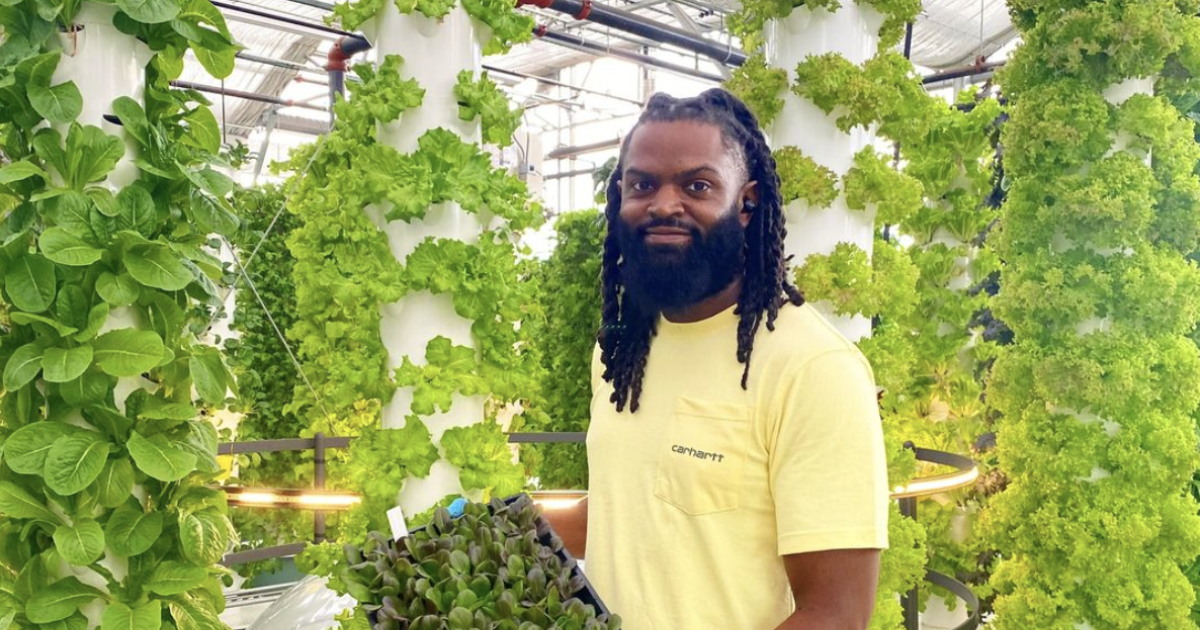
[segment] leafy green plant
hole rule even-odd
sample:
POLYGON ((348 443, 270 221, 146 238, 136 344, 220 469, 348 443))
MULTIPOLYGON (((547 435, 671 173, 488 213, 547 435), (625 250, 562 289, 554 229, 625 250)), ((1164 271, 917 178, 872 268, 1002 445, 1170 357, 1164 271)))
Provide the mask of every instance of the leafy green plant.
POLYGON ((124 96, 111 106, 138 154, 127 157, 123 140, 75 120, 82 109, 82 96, 72 83, 49 86, 49 77, 60 60, 49 39, 78 13, 80 2, 10 2, 0 13, 0 21, 9 33, 0 56, 4 167, 0 168, 0 193, 7 211, 0 225, 0 287, 3 291, 3 392, 0 403, 4 463, 0 473, 0 527, 6 543, 0 551, 0 618, 23 627, 88 627, 80 607, 103 601, 105 626, 156 627, 164 623, 220 628, 222 569, 215 567, 233 538, 222 493, 205 487, 220 471, 215 459, 217 434, 203 412, 223 407, 237 385, 217 348, 199 341, 220 302, 217 287, 226 271, 210 251, 210 235, 230 234, 238 225, 227 198, 233 182, 212 167, 220 147, 215 121, 199 93, 170 90, 163 69, 189 45, 181 34, 202 21, 211 37, 195 54, 205 59, 227 32, 221 16, 207 3, 165 1, 153 5, 118 1, 117 25, 147 35, 152 48, 173 43, 184 48, 160 52, 147 68, 146 107, 124 96), (133 161, 140 174, 123 188, 115 182, 114 170, 133 161))
MULTIPOLYGON (((236 306, 230 328, 237 334, 223 343, 232 370, 238 381, 240 398, 230 409, 240 413, 236 430, 238 441, 302 437, 309 425, 304 418, 283 410, 291 401, 294 388, 303 386, 302 378, 275 329, 286 331, 295 324, 295 289, 292 278, 294 260, 285 243, 298 221, 296 216, 284 211, 285 196, 283 188, 273 186, 234 189, 232 202, 242 225, 229 238, 250 281, 237 282, 236 306)), ((232 511, 230 516, 240 539, 237 551, 291 543, 311 536, 313 513, 301 511, 243 508, 232 511)), ((238 456, 236 478, 227 482, 249 486, 281 488, 304 488, 312 485, 313 467, 308 453, 282 452, 278 453, 255 453, 238 456)), ((279 559, 238 565, 238 575, 248 578, 280 566, 279 559)))
POLYGON ((482 73, 477 81, 472 81, 472 72, 463 70, 458 76, 454 92, 459 104, 459 116, 462 120, 471 121, 478 117, 481 121, 484 141, 503 147, 511 144, 513 135, 521 124, 523 109, 510 110, 508 100, 495 83, 489 79, 486 72, 482 73))
POLYGON ((533 37, 534 20, 532 16, 516 10, 516 0, 463 0, 463 7, 468 13, 491 29, 491 36, 484 46, 483 55, 502 54, 508 52, 514 44, 528 42, 533 37))
POLYGON ((763 54, 758 53, 751 56, 744 64, 733 71, 731 78, 726 81, 725 88, 734 94, 746 104, 762 126, 770 125, 782 110, 783 104, 782 94, 788 85, 787 71, 781 69, 768 67, 763 54))
POLYGON ((899 223, 922 204, 922 187, 916 179, 893 168, 886 157, 879 154, 870 146, 855 155, 853 166, 843 179, 847 205, 851 210, 865 210, 872 206, 877 212, 876 221, 884 225, 893 225, 899 223))
POLYGON ((833 171, 821 165, 795 147, 787 146, 773 151, 773 155, 781 182, 780 194, 782 203, 787 204, 797 200, 803 200, 812 208, 827 208, 838 198, 837 177, 833 171))
POLYGON ((866 252, 852 244, 838 243, 830 255, 811 255, 795 269, 795 281, 809 300, 831 302, 836 314, 871 314, 885 312, 891 315, 903 316, 913 308, 918 271, 906 258, 897 254, 894 248, 886 246, 878 248, 881 258, 873 268, 866 252))
POLYGON ((1188 63, 1171 58, 1200 26, 1194 6, 1172 2, 1016 3, 1016 14, 1026 43, 1005 71, 1004 83, 1013 90, 1012 123, 1004 130, 1011 203, 1005 211, 997 253, 1005 259, 1006 280, 993 306, 1014 331, 1016 341, 998 355, 987 396, 999 413, 998 459, 1011 481, 984 514, 986 527, 1005 553, 995 572, 997 629, 1087 625, 1094 628, 1192 628, 1193 587, 1180 567, 1193 562, 1200 547, 1200 523, 1194 498, 1186 492, 1198 464, 1194 418, 1200 354, 1188 333, 1194 326, 1199 271, 1191 260, 1197 219, 1194 131, 1164 98, 1142 93, 1115 107, 1101 93, 1112 84, 1188 63))
MULTIPOLYGON (((537 422, 531 422, 526 430, 554 432, 585 432, 589 424, 591 397, 591 364, 597 331, 600 324, 600 270, 606 223, 600 211, 590 210, 562 214, 555 223, 556 248, 538 270, 539 291, 537 297, 544 313, 543 328, 532 335, 538 341, 542 366, 543 417, 537 422)), ((587 488, 587 453, 582 445, 556 444, 522 448, 522 459, 532 467, 532 473, 545 488, 587 488)))
MULTIPOLYGON (((517 11, 515 1, 507 0, 463 0, 462 6, 469 14, 490 29, 490 36, 484 45, 484 55, 501 54, 507 52, 513 44, 531 41, 534 19, 517 11)), ((378 15, 384 8, 389 0, 350 0, 335 4, 332 15, 326 18, 328 23, 340 23, 346 30, 355 30, 378 15)), ((440 21, 456 6, 455 0, 391 0, 401 14, 410 14, 415 10, 429 18, 440 21)))
MULTIPOLYGON (((376 139, 378 123, 402 123, 403 111, 422 102, 424 89, 402 76, 399 58, 388 58, 378 69, 359 72, 364 81, 349 101, 337 103, 334 131, 319 143, 295 154, 290 163, 299 179, 289 208, 302 219, 290 238, 299 314, 290 336, 299 343, 299 356, 310 373, 328 375, 312 391, 297 387, 291 410, 303 411, 313 430, 360 436, 343 464, 348 487, 363 495, 364 502, 339 522, 339 539, 360 543, 368 530, 387 526, 381 520, 408 478, 426 476, 440 453, 420 417, 451 409, 455 396, 486 396, 487 419, 469 430, 447 431, 439 441, 447 459, 459 466, 463 491, 516 491, 524 482, 520 467, 502 458, 507 446, 492 418, 508 405, 519 404, 526 414, 536 414, 539 363, 528 335, 538 314, 527 267, 512 233, 540 222, 540 206, 530 202, 523 183, 491 165, 487 153, 445 129, 432 129, 419 138, 417 150, 406 155, 376 139), (381 306, 421 291, 450 295, 456 314, 472 321, 473 348, 456 346, 443 336, 428 341, 424 357, 397 357, 402 365, 392 373, 379 330, 381 306), (431 205, 452 201, 459 210, 481 215, 490 226, 474 243, 431 238, 419 244, 402 262, 396 260, 380 227, 385 221, 419 221, 431 205), (403 429, 377 430, 381 410, 398 387, 412 388, 413 400, 403 429), (479 450, 478 460, 464 455, 479 450)), ((483 110, 497 105, 488 98, 476 103, 483 110)))
POLYGON ((742 3, 739 11, 730 14, 726 19, 726 25, 730 32, 742 40, 744 48, 748 50, 756 50, 763 44, 762 37, 763 28, 768 20, 786 18, 796 7, 806 7, 813 10, 824 9, 830 12, 836 12, 842 5, 841 0, 751 0, 742 3))
POLYGON ((524 494, 509 503, 494 498, 490 504, 468 503, 462 516, 454 520, 445 509, 439 509, 428 526, 396 542, 381 533, 372 533, 362 547, 347 544, 341 557, 331 556, 320 569, 331 575, 331 587, 358 600, 353 624, 369 618, 367 627, 377 630, 404 628, 437 630, 508 629, 543 627, 614 630, 620 627, 619 616, 598 615, 594 607, 576 598, 586 586, 574 560, 563 554, 563 544, 540 516, 540 509, 524 494))

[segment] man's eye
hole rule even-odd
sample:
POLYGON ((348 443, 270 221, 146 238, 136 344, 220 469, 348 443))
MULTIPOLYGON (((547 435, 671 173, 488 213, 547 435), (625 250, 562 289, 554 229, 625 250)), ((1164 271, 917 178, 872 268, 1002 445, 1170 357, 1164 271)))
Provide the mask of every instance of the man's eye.
POLYGON ((711 189, 711 185, 707 182, 703 181, 694 181, 687 185, 687 190, 694 193, 699 193, 706 192, 711 189))
POLYGON ((646 181, 637 181, 632 184, 631 189, 637 192, 646 192, 652 189, 652 185, 646 181))

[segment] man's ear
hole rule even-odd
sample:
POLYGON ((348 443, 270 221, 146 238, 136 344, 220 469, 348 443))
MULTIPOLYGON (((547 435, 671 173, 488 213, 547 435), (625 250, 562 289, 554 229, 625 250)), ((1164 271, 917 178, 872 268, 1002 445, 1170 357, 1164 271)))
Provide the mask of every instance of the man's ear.
POLYGON ((740 222, 744 228, 748 226, 752 214, 749 210, 757 206, 759 199, 758 190, 756 181, 749 181, 742 189, 739 198, 739 218, 740 222))

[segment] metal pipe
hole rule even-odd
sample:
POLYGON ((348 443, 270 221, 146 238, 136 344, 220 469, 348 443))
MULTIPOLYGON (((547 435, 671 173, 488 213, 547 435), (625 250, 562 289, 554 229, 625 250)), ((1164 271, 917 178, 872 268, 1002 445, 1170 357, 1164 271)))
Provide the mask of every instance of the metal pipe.
POLYGON ((228 3, 217 0, 210 0, 213 6, 227 10, 254 16, 265 19, 337 35, 348 36, 355 36, 352 33, 320 24, 280 14, 228 3))
POLYGON ((709 57, 723 64, 739 66, 745 63, 748 55, 733 48, 731 43, 724 46, 718 43, 678 28, 657 22, 623 10, 596 3, 591 0, 517 0, 517 6, 532 5, 565 13, 582 20, 586 20, 645 37, 658 42, 669 44, 709 57))
POLYGON ((601 141, 584 145, 560 147, 552 150, 546 154, 545 158, 558 160, 577 156, 582 154, 610 149, 619 146, 621 141, 621 137, 615 137, 601 141))
MULTIPOLYGON (((326 464, 326 452, 323 432, 316 432, 314 436, 314 489, 319 491, 325 489, 326 464)), ((325 540, 326 532, 325 513, 317 509, 314 513, 314 543, 319 544, 325 540)))
POLYGON ((658 68, 686 76, 710 81, 714 83, 720 83, 724 80, 719 76, 657 59, 649 56, 621 49, 595 43, 578 36, 565 34, 550 30, 542 25, 534 29, 535 35, 564 46, 585 52, 622 58, 641 64, 658 68))
POLYGON ((209 86, 186 81, 177 80, 171 82, 171 86, 182 89, 189 89, 209 93, 238 98, 288 107, 297 107, 326 112, 327 108, 261 94, 213 86, 209 86))
POLYGON ((586 169, 579 169, 555 173, 543 176, 545 181, 549 181, 566 178, 583 175, 589 175, 595 172, 596 168, 588 168, 586 169))
POLYGON ((303 5, 328 11, 332 11, 334 7, 332 3, 323 2, 319 0, 287 0, 293 3, 303 5))
POLYGON ((488 71, 508 75, 525 79, 531 79, 544 84, 563 88, 574 91, 596 95, 642 107, 644 103, 637 100, 613 95, 600 91, 581 87, 569 84, 552 79, 510 70, 484 64, 483 68, 488 71))
POLYGON ((1005 65, 1005 61, 999 61, 973 65, 961 68, 943 71, 922 77, 923 84, 928 84, 962 78, 976 76, 995 71, 1005 65))
POLYGON ((266 57, 257 55, 243 51, 238 51, 236 55, 239 58, 247 61, 300 72, 304 72, 316 74, 325 74, 322 70, 294 62, 266 57))
POLYGON ((356 54, 369 50, 372 46, 371 42, 360 36, 349 35, 339 38, 329 50, 325 67, 328 74, 330 107, 337 103, 337 96, 345 94, 345 73, 347 69, 347 62, 356 54))

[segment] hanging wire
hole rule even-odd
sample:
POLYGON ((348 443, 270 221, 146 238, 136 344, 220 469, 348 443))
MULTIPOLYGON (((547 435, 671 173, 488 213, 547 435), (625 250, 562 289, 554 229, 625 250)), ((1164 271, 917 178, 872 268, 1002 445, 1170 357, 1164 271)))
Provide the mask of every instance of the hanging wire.
MULTIPOLYGON (((289 204, 299 182, 308 172, 315 161, 322 151, 327 136, 323 135, 318 139, 316 148, 302 171, 292 179, 283 201, 244 264, 239 260, 237 252, 228 241, 223 238, 225 245, 243 273, 250 267, 263 244, 270 235, 277 223, 279 218, 289 204)), ((222 309, 228 298, 236 288, 237 284, 241 277, 240 275, 230 286, 226 288, 221 298, 222 309)), ((221 314, 221 310, 216 310, 204 329, 209 330, 221 314)))
MULTIPOLYGON (((242 278, 250 289, 260 307, 263 311, 276 334, 305 384, 313 396, 315 401, 327 418, 331 415, 323 403, 323 399, 313 386, 301 364, 288 342, 284 333, 279 327, 252 280, 247 273, 245 268, 235 254, 234 259, 242 278)), ((225 236, 221 236, 222 241, 231 252, 235 251, 232 245, 225 236)))

